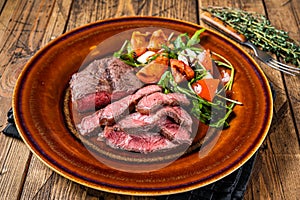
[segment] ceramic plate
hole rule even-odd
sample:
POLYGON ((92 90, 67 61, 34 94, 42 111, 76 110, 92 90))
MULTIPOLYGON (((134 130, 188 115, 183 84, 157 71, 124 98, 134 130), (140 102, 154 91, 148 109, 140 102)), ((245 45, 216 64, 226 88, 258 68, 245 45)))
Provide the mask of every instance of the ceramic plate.
MULTIPOLYGON (((235 68, 236 72, 233 89, 235 98, 244 104, 234 107, 234 115, 229 128, 220 132, 213 129, 207 129, 207 134, 203 145, 195 148, 166 164, 148 171, 147 166, 157 166, 157 162, 138 162, 144 160, 137 156, 137 162, 126 163, 114 158, 118 153, 108 149, 99 147, 93 148, 78 138, 72 129, 72 113, 68 108, 68 89, 71 76, 78 71, 81 66, 91 61, 100 55, 106 55, 119 49, 125 39, 129 38, 128 32, 135 29, 166 29, 181 33, 186 32, 191 35, 202 27, 192 23, 172 19, 153 17, 125 17, 92 23, 71 31, 52 41, 33 56, 24 68, 17 82, 13 97, 13 110, 17 127, 24 141, 35 155, 54 171, 71 180, 86 186, 104 191, 123 194, 138 195, 159 195, 177 193, 201 187, 216 181, 229 174, 241 166, 257 151, 267 134, 272 119, 272 101, 270 88, 267 80, 262 71, 254 60, 243 50, 230 40, 211 30, 207 29, 201 36, 201 45, 223 56, 231 62, 235 68), (94 51, 101 43, 100 48, 94 51), (116 167, 115 162, 120 168, 116 167)), ((151 158, 158 159, 153 154, 151 158)))

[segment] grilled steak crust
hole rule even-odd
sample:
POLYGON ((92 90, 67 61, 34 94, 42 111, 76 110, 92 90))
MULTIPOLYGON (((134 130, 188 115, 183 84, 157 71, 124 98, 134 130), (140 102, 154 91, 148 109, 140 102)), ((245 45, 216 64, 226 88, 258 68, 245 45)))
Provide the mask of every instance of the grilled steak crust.
POLYGON ((87 66, 86 68, 79 72, 74 74, 71 79, 70 84, 72 99, 76 109, 81 112, 86 111, 98 109, 103 107, 107 105, 112 101, 116 100, 133 93, 139 88, 143 86, 143 83, 135 76, 134 69, 128 65, 116 58, 105 58, 100 60, 96 60, 87 66))
POLYGON ((150 114, 150 113, 155 111, 159 108, 165 105, 175 106, 179 106, 179 105, 183 106, 187 106, 191 103, 190 102, 186 97, 184 94, 178 93, 172 93, 166 94, 159 92, 157 92, 150 95, 144 96, 138 103, 136 107, 136 110, 141 113, 146 114, 150 114))
POLYGON ((167 149, 175 147, 176 145, 171 142, 167 139, 158 133, 148 132, 144 132, 137 134, 129 134, 123 131, 114 129, 113 127, 106 126, 103 133, 102 137, 105 138, 106 143, 111 146, 115 148, 119 148, 128 151, 147 153, 160 150, 163 149, 167 149))
POLYGON ((106 70, 110 64, 113 60, 110 58, 105 58, 100 60, 96 60, 88 65, 86 68, 72 75, 70 82, 70 86, 71 90, 72 98, 73 101, 80 99, 84 97, 88 94, 92 94, 98 92, 104 91, 108 93, 111 93, 111 89, 110 84, 106 77, 106 70))

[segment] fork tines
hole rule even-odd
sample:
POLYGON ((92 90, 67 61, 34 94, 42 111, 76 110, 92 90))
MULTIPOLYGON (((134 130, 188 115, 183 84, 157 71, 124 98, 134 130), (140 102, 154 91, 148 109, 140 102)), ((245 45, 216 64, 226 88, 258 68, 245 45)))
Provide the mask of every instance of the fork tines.
POLYGON ((299 67, 295 67, 284 64, 274 59, 271 59, 267 61, 269 66, 273 68, 293 76, 300 75, 300 69, 299 67))

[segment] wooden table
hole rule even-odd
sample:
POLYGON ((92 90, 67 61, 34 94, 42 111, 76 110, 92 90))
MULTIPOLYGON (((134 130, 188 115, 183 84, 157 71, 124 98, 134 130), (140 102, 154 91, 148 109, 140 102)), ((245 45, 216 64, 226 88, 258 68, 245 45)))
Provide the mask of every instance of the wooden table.
MULTIPOLYGON (((226 6, 240 8, 247 11, 253 11, 267 16, 273 25, 280 29, 288 31, 291 37, 298 41, 300 40, 300 5, 298 0, 270 0, 266 1, 258 0, 227 0, 187 0, 183 1, 169 0, 85 0, 0 0, 0 76, 1 80, 0 87, 0 123, 1 131, 6 126, 7 120, 6 114, 11 106, 12 95, 15 82, 24 65, 32 56, 38 50, 55 38, 70 30, 90 22, 122 16, 141 15, 161 16, 180 19, 204 25, 199 18, 201 7, 214 6, 226 6)), ((299 169, 300 159, 299 143, 300 139, 299 131, 300 125, 300 94, 299 89, 300 85, 299 78, 286 75, 274 70, 259 62, 269 80, 273 85, 276 92, 276 99, 274 103, 274 118, 268 136, 259 151, 251 178, 244 199, 298 199, 300 195, 300 173, 299 169)), ((134 197, 124 196, 95 191, 71 181, 57 174, 47 167, 34 155, 30 151, 22 141, 0 134, 0 199, 145 199, 152 199, 148 197, 134 197)))

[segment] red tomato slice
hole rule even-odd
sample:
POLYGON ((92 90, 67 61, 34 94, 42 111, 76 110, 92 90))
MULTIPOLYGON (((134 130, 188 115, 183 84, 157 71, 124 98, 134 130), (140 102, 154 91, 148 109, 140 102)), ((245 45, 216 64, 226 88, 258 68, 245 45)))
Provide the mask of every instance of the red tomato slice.
POLYGON ((147 50, 147 48, 145 47, 142 47, 134 49, 135 55, 135 57, 138 57, 145 53, 147 50))
POLYGON ((194 91, 195 91, 197 95, 204 99, 208 101, 212 101, 215 96, 218 86, 220 82, 220 80, 218 79, 202 79, 192 84, 192 87, 194 91))

